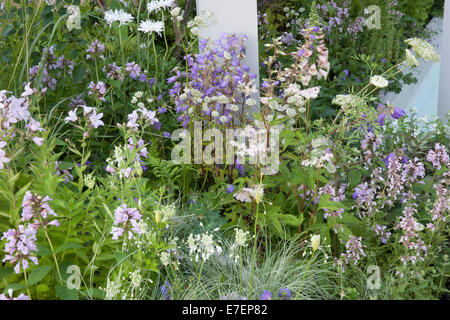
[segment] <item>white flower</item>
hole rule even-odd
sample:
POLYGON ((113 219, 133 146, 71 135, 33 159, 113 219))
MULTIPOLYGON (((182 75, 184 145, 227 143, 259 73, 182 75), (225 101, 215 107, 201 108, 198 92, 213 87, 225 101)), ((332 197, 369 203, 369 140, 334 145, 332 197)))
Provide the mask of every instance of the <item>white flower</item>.
POLYGON ((419 62, 409 49, 406 49, 406 62, 408 66, 419 66, 419 62))
POLYGON ((67 7, 67 13, 69 14, 66 25, 69 31, 73 30, 74 29, 81 29, 81 12, 79 7, 75 5, 71 5, 67 7))
POLYGON ((439 62, 439 56, 434 47, 429 43, 422 39, 418 38, 411 38, 404 41, 409 45, 410 45, 413 51, 422 58, 427 61, 439 62))
POLYGON ((64 119, 67 124, 69 121, 76 122, 78 119, 76 114, 77 108, 76 108, 73 110, 69 111, 68 116, 64 119))
POLYGON ((377 75, 371 77, 370 82, 373 85, 378 88, 384 88, 388 86, 389 85, 389 81, 384 78, 384 77, 377 75))
POLYGON ((164 30, 164 23, 161 21, 145 20, 147 21, 142 21, 139 26, 138 30, 143 32, 151 34, 152 33, 157 33, 159 36, 164 30))
POLYGON ((134 17, 130 14, 122 10, 114 9, 116 10, 109 10, 105 12, 105 17, 106 22, 110 25, 114 22, 119 22, 119 25, 125 25, 133 21, 134 17))
POLYGON ((149 13, 156 12, 163 10, 170 7, 174 7, 175 5, 175 0, 157 0, 147 3, 147 10, 149 13))
POLYGON ((181 9, 178 7, 173 8, 170 12, 170 13, 172 17, 176 17, 180 15, 181 9))
POLYGON ((235 241, 236 245, 241 246, 246 246, 249 233, 248 231, 244 231, 240 229, 236 228, 235 229, 235 241))
POLYGON ((353 108, 351 107, 355 108, 363 104, 364 104, 364 100, 360 97, 351 94, 345 95, 340 94, 336 96, 332 102, 334 104, 340 105, 342 109, 353 108))

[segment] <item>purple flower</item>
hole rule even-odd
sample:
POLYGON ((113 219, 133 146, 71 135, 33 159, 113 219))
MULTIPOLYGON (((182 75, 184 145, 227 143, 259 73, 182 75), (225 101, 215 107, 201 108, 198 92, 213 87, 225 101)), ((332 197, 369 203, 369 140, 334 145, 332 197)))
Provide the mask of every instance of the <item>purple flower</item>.
POLYGON ((119 225, 119 227, 113 227, 111 233, 113 235, 112 239, 116 240, 125 233, 128 232, 128 239, 133 239, 133 233, 141 234, 142 231, 138 223, 142 218, 141 213, 137 209, 133 208, 128 208, 126 204, 123 204, 117 208, 114 213, 114 225, 119 225))
POLYGON ((165 300, 171 300, 171 293, 172 287, 170 283, 166 280, 164 285, 160 286, 161 292, 165 300))
POLYGON ((280 289, 278 294, 280 298, 282 298, 284 300, 289 299, 291 297, 291 293, 287 288, 284 288, 280 289))
POLYGON ((391 116, 392 118, 397 119, 401 118, 401 117, 405 116, 405 111, 402 109, 396 107, 395 106, 394 111, 391 116))
POLYGON ((395 153, 391 153, 389 154, 388 154, 384 160, 386 167, 389 167, 390 158, 391 159, 396 157, 395 153))
POLYGON ((383 113, 381 113, 378 117, 377 121, 380 126, 383 126, 384 125, 384 121, 386 117, 386 115, 383 111, 383 113))
POLYGON ((17 297, 15 299, 13 296, 13 289, 9 289, 8 292, 9 297, 4 294, 0 294, 0 300, 30 300, 30 298, 22 293, 17 297))
POLYGON ((13 266, 15 263, 14 271, 19 275, 21 266, 25 271, 29 266, 29 261, 32 261, 36 266, 38 263, 38 259, 34 255, 38 250, 36 246, 36 230, 35 225, 31 224, 26 227, 23 225, 19 225, 17 230, 11 229, 5 232, 0 240, 6 239, 5 248, 6 254, 2 262, 9 261, 13 266))
POLYGON ((264 290, 260 297, 260 300, 271 300, 272 296, 271 292, 267 290, 264 290))
POLYGON ((229 186, 228 184, 227 190, 226 188, 227 193, 233 193, 233 192, 235 189, 234 185, 230 184, 229 186))

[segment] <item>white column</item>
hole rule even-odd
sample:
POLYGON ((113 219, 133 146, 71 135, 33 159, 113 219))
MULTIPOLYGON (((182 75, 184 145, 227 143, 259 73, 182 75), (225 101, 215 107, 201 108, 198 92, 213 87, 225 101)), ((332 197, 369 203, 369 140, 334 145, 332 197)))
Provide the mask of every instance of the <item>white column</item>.
POLYGON ((440 87, 439 92, 438 115, 442 118, 440 119, 445 119, 445 115, 450 111, 450 0, 445 0, 444 9, 443 33, 442 37, 442 41, 440 61, 440 87))
MULTIPOLYGON (((257 3, 257 0, 197 0, 197 14, 202 10, 208 10, 212 12, 217 22, 202 31, 201 37, 213 40, 219 39, 222 33, 234 33, 239 36, 245 35, 248 37, 246 43, 246 56, 243 62, 249 66, 251 72, 257 74, 257 84, 259 87, 259 64, 258 41, 257 3)), ((259 94, 257 98, 259 102, 259 94)))

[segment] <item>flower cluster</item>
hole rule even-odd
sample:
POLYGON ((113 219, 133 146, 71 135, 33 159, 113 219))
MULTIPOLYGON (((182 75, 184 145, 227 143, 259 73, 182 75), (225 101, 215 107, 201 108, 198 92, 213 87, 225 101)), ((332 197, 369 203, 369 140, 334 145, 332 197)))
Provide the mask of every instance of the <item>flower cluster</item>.
POLYGON ((264 193, 264 187, 262 184, 258 184, 252 187, 246 187, 234 194, 234 198, 239 201, 242 202, 252 202, 253 199, 256 203, 261 203, 264 193))
POLYGON ((434 47, 429 43, 422 39, 418 38, 413 38, 405 40, 405 43, 408 44, 417 55, 427 61, 439 62, 439 56, 434 47))
POLYGON ((44 139, 38 136, 37 133, 44 130, 39 122, 34 119, 31 115, 29 108, 30 107, 28 97, 36 92, 30 88, 30 84, 25 86, 25 90, 20 98, 10 95, 8 98, 7 91, 3 90, 0 91, 0 169, 3 169, 3 164, 8 162, 11 160, 6 156, 5 147, 7 146, 7 142, 11 141, 13 137, 25 137, 31 140, 40 147, 43 143, 44 139), (20 123, 24 123, 25 131, 20 127, 20 123))
POLYGON ((336 167, 333 162, 334 156, 332 150, 332 142, 328 139, 322 136, 320 136, 312 140, 311 144, 308 151, 308 157, 302 161, 302 165, 307 166, 312 166, 318 168, 325 168, 329 173, 333 173, 336 171, 336 167))
POLYGON ((105 45, 101 43, 100 43, 98 39, 97 39, 91 43, 87 50, 86 60, 95 60, 98 58, 102 59, 103 60, 105 59, 104 55, 103 55, 105 51, 105 45))
POLYGON ((60 224, 58 220, 54 219, 50 221, 51 217, 49 216, 57 216, 54 210, 49 206, 48 202, 53 200, 47 196, 43 198, 35 193, 34 195, 29 191, 27 191, 23 200, 22 205, 22 221, 32 221, 34 222, 30 225, 37 230, 41 227, 45 227, 48 225, 52 225, 59 226, 60 224))
MULTIPOLYGON (((339 202, 343 201, 345 198, 345 193, 347 185, 344 183, 339 186, 339 188, 336 188, 334 182, 330 184, 327 184, 319 189, 318 193, 320 194, 318 195, 331 195, 330 200, 329 198, 330 201, 339 202)), ((344 208, 341 208, 337 210, 332 210, 325 208, 324 209, 324 218, 326 219, 329 217, 337 217, 342 218, 342 213, 344 212, 344 208)), ((315 201, 319 201, 320 197, 317 197, 319 198, 315 201)))
POLYGON ((26 227, 23 225, 19 225, 17 230, 11 229, 5 232, 0 240, 6 239, 5 248, 6 255, 2 262, 8 261, 12 264, 15 264, 14 270, 19 275, 21 266, 25 271, 29 266, 29 261, 31 261, 36 265, 38 264, 38 260, 35 255, 38 251, 35 243, 36 239, 36 229, 33 225, 29 225, 26 227))
POLYGON ((175 104, 175 109, 178 115, 178 120, 185 128, 193 120, 203 120, 209 122, 214 122, 222 126, 229 127, 233 125, 233 119, 239 119, 245 122, 244 110, 256 104, 252 99, 252 95, 257 91, 254 82, 256 75, 251 73, 248 66, 243 65, 242 61, 245 55, 244 40, 234 35, 223 34, 220 39, 216 41, 214 46, 207 40, 200 40, 200 54, 193 55, 186 55, 187 63, 189 68, 187 76, 175 68, 173 76, 167 79, 167 83, 174 83, 170 92, 175 104), (183 86, 180 80, 186 78, 190 79, 188 83, 183 86))
POLYGON ((64 56, 57 57, 54 52, 54 46, 43 49, 43 56, 40 63, 37 65, 32 66, 29 70, 29 82, 39 77, 42 71, 42 77, 40 82, 41 92, 44 94, 49 87, 52 91, 56 89, 57 82, 57 78, 61 78, 64 72, 71 76, 74 68, 74 62, 65 58, 64 56))
POLYGON ((138 223, 142 218, 142 216, 138 209, 132 208, 128 208, 126 204, 123 204, 114 211, 114 225, 119 227, 112 227, 111 233, 112 235, 112 239, 116 240, 120 237, 125 234, 128 236, 128 239, 133 239, 134 233, 139 234, 143 233, 138 223))
POLYGON ((438 143, 436 143, 434 147, 434 150, 430 150, 427 154, 427 160, 432 163, 432 165, 438 169, 440 169, 442 164, 443 165, 447 166, 445 167, 450 167, 450 159, 445 147, 438 143))
MULTIPOLYGON (((81 105, 82 110, 83 108, 83 113, 84 121, 87 127, 96 129, 100 126, 104 126, 104 122, 100 119, 103 117, 103 113, 97 113, 97 109, 93 107, 89 107, 85 105, 81 105)), ((66 123, 71 122, 80 122, 80 126, 81 125, 81 121, 82 119, 78 117, 77 112, 78 108, 76 108, 70 111, 69 111, 68 115, 64 120, 66 123)))
POLYGON ((364 246, 361 242, 361 237, 358 238, 352 235, 351 235, 346 243, 345 248, 346 246, 346 252, 342 253, 341 258, 344 266, 353 261, 353 265, 356 265, 361 258, 366 256, 363 249, 364 246))
POLYGON ((134 21, 134 17, 132 15, 121 9, 116 9, 114 10, 109 10, 104 13, 104 18, 106 22, 110 25, 115 22, 119 22, 119 25, 126 25, 131 22, 134 21))
POLYGON ((15 299, 13 296, 13 289, 8 289, 8 296, 4 294, 0 294, 0 300, 30 300, 30 298, 22 293, 18 296, 15 299))
POLYGON ((144 164, 144 162, 140 157, 147 158, 148 150, 145 146, 145 142, 141 139, 136 140, 131 137, 128 140, 128 146, 122 148, 122 147, 115 146, 115 149, 112 157, 106 159, 107 164, 106 171, 113 174, 117 174, 119 178, 123 178, 127 179, 137 174, 139 175, 148 169, 144 164))
POLYGON ((190 234, 187 240, 187 244, 189 248, 189 254, 194 261, 199 262, 199 260, 206 261, 213 255, 220 255, 222 252, 222 247, 213 239, 213 235, 206 232, 202 234, 195 234, 197 235, 190 234))

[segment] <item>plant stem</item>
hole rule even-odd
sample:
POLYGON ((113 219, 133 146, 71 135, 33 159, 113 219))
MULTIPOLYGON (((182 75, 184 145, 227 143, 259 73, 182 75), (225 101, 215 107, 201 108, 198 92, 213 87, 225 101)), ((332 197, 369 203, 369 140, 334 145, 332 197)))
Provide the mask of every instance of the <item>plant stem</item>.
POLYGON ((298 297, 301 291, 303 286, 308 272, 310 268, 311 263, 313 259, 315 252, 314 250, 312 254, 306 270, 302 280, 302 282, 295 298, 296 299, 298 299, 298 297))

